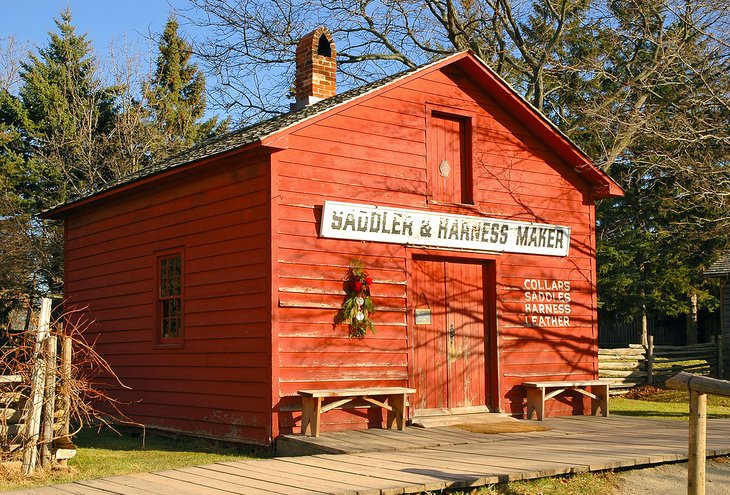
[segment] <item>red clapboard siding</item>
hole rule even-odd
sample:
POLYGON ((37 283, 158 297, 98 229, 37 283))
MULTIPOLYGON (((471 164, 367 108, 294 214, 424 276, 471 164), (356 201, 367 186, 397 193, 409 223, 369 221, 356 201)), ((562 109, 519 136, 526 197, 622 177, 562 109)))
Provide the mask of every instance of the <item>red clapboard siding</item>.
POLYGON ((148 411, 135 411, 135 417, 142 423, 152 428, 160 428, 183 432, 194 435, 210 436, 223 439, 235 438, 245 442, 268 445, 268 438, 264 444, 260 438, 259 432, 264 426, 265 421, 261 419, 261 423, 250 427, 236 424, 236 417, 220 413, 215 422, 206 417, 196 417, 192 419, 186 419, 192 415, 184 411, 186 418, 182 419, 168 419, 165 415, 163 407, 148 411))
MULTIPOLYGON (((496 295, 498 303, 500 335, 510 338, 509 346, 498 353, 503 374, 543 366, 548 376, 594 375, 595 310, 592 295, 595 285, 592 271, 593 213, 581 180, 537 138, 464 75, 435 73, 409 82, 292 133, 289 140, 290 149, 279 154, 280 174, 276 183, 281 195, 277 228, 279 307, 280 396, 292 395, 305 386, 332 386, 359 380, 357 384, 406 384, 405 372, 371 377, 371 371, 394 372, 373 357, 368 368, 370 347, 352 346, 343 338, 332 338, 332 317, 342 299, 341 284, 349 259, 361 258, 370 271, 399 282, 393 287, 376 278, 373 290, 376 305, 406 309, 406 273, 402 272, 409 254, 398 246, 318 238, 318 206, 325 200, 382 204, 408 208, 426 209, 426 102, 473 111, 474 201, 485 215, 571 226, 572 232, 571 256, 565 259, 506 254, 500 256, 496 295), (571 328, 527 328, 521 320, 525 301, 521 285, 525 278, 571 281, 571 328), (331 365, 322 367, 322 359, 331 359, 331 365), (319 356, 322 348, 334 356, 319 356), (525 339, 530 345, 517 345, 525 339)), ((403 327, 388 325, 388 341, 381 334, 365 337, 407 366, 408 342, 403 327)), ((510 390, 524 378, 501 378, 501 407, 510 411, 510 390)), ((375 322, 407 323, 407 313, 376 312, 375 322)), ((347 420, 345 415, 328 426, 334 428, 347 420)), ((281 428, 291 425, 282 416, 281 428)))
POLYGON ((140 193, 123 200, 111 201, 91 213, 72 217, 68 224, 66 296, 78 306, 88 306, 94 316, 99 337, 98 347, 121 379, 141 386, 129 392, 118 391, 117 396, 146 404, 130 406, 128 411, 136 420, 147 418, 151 424, 174 428, 186 427, 198 432, 215 435, 229 419, 245 427, 245 439, 267 444, 270 433, 270 376, 269 285, 268 281, 269 207, 267 160, 246 163, 230 161, 155 187, 154 194, 140 193), (155 254, 159 249, 184 248, 185 303, 184 307, 185 341, 182 349, 156 349, 153 342, 155 254), (220 380, 239 380, 234 397, 220 380), (190 379, 202 384, 219 379, 207 388, 190 388, 190 379))
MULTIPOLYGON (((204 170, 191 173, 186 180, 187 186, 183 188, 155 188, 152 195, 149 190, 134 191, 127 196, 109 201, 108 208, 86 212, 81 216, 69 217, 69 227, 72 227, 74 232, 68 234, 71 240, 86 234, 104 232, 109 229, 134 224, 137 219, 146 217, 146 210, 151 207, 159 208, 161 214, 175 214, 181 211, 178 207, 193 208, 205 205, 227 195, 226 190, 233 191, 231 198, 251 196, 265 196, 267 182, 265 170, 255 167, 248 167, 249 173, 239 174, 236 169, 244 168, 237 164, 221 160, 220 164, 204 170)), ((249 199, 245 203, 258 205, 257 201, 249 199)))

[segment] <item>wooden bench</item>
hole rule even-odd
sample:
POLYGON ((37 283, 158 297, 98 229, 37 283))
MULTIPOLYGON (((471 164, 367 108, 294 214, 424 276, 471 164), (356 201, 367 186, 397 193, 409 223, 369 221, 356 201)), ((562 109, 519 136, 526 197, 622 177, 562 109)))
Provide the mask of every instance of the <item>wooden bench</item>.
POLYGON ((526 382, 523 383, 527 390, 527 419, 532 419, 532 413, 535 412, 537 416, 537 420, 542 421, 544 417, 544 409, 545 401, 554 397, 566 391, 573 391, 579 393, 592 399, 592 414, 595 415, 600 407, 603 416, 607 417, 609 413, 608 405, 609 391, 609 382, 598 380, 577 380, 575 381, 560 381, 526 382))
POLYGON ((395 421, 398 430, 403 430, 405 426, 406 414, 407 394, 416 393, 415 389, 403 387, 379 387, 373 388, 326 389, 316 390, 302 390, 297 393, 302 396, 303 404, 301 430, 303 435, 309 430, 312 437, 319 437, 320 418, 321 414, 328 411, 342 406, 354 400, 359 399, 388 411, 387 425, 390 429, 395 421))

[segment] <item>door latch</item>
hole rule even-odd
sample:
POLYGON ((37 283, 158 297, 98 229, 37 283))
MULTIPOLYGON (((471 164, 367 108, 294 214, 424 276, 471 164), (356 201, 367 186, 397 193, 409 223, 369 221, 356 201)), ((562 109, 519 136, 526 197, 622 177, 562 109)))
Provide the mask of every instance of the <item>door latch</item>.
POLYGON ((453 322, 450 326, 449 331, 449 336, 452 341, 454 340, 456 333, 456 332, 453 322))

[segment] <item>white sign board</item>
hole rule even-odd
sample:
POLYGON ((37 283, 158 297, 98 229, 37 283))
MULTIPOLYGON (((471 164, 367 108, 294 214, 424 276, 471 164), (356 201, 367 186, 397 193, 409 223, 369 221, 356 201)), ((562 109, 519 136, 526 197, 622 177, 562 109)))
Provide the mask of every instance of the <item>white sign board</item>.
POLYGON ((412 245, 467 249, 490 252, 504 252, 562 256, 568 256, 570 240, 570 227, 472 216, 448 214, 443 213, 329 201, 325 201, 320 232, 321 237, 412 245))

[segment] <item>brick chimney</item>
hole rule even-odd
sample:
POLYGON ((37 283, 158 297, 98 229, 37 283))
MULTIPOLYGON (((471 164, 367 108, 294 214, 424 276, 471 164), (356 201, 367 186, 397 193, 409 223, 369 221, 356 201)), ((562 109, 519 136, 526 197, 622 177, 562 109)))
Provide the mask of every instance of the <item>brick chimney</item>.
POLYGON ((336 95, 336 47, 331 35, 326 27, 322 26, 302 38, 299 42, 296 49, 296 102, 293 109, 297 110, 323 99, 336 95))

